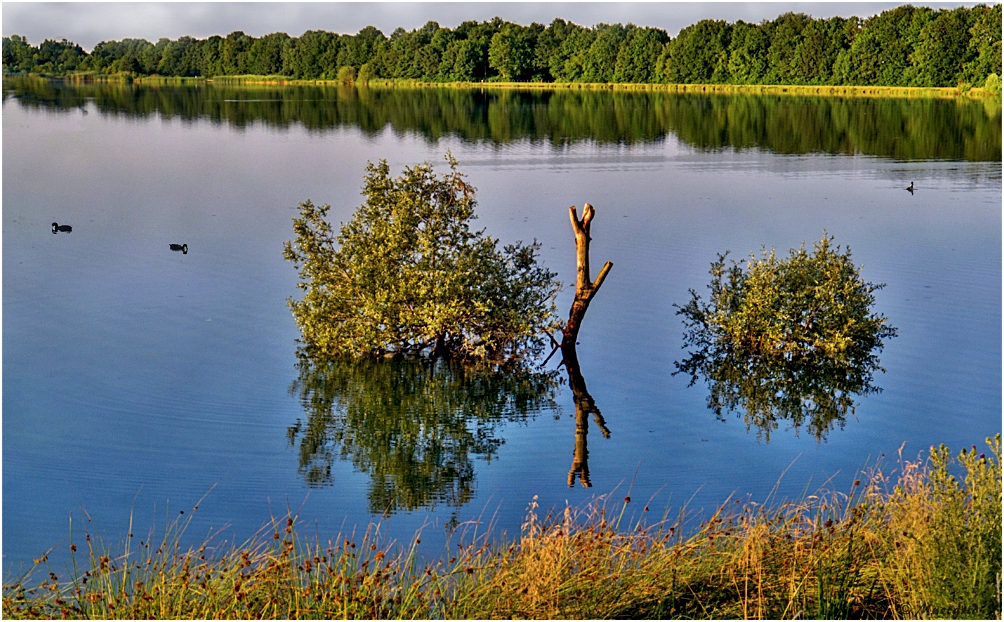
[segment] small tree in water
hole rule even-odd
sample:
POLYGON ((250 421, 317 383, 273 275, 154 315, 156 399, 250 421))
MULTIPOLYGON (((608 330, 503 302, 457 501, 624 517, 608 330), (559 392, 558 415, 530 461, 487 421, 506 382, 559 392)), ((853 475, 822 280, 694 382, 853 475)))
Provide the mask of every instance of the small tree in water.
POLYGON ((469 227, 474 215, 476 189, 465 181, 453 156, 446 154, 451 171, 437 178, 429 162, 405 169, 400 177, 392 178, 386 161, 367 165, 363 193, 367 199, 335 238, 331 225, 324 218, 331 206, 316 207, 309 201, 300 204, 300 216, 294 219, 295 241, 285 243, 284 256, 298 267, 304 298, 288 301, 302 334, 301 356, 319 360, 348 357, 443 358, 511 362, 541 353, 546 334, 559 326, 553 301, 560 286, 553 273, 537 263, 539 245, 518 243, 499 249, 497 240, 469 227))
POLYGON ((831 246, 832 238, 824 235, 810 255, 803 246, 784 259, 777 259, 773 251, 747 260, 745 267, 735 262, 726 267, 726 253, 711 265, 711 299, 707 304, 691 289, 691 300, 678 310, 687 328, 684 347, 689 348, 689 358, 676 363, 677 371, 691 375, 691 385, 702 375, 710 384, 708 404, 721 419, 723 410, 742 410, 746 424, 769 436, 779 420, 789 420, 796 429, 804 423, 819 441, 835 424, 842 426, 847 414, 854 411, 853 395, 879 391, 872 384, 874 371, 881 370, 877 354, 883 348, 883 340, 895 336, 897 330, 887 324, 887 317, 871 313, 875 291, 883 286, 864 281, 851 259, 850 250, 831 246))

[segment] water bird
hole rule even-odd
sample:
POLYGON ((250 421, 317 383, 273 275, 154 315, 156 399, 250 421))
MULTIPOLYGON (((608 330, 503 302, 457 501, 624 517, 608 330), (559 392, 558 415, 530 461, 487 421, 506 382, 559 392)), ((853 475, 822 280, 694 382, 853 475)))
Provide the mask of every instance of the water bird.
POLYGON ((914 182, 912 181, 909 187, 908 187, 904 189, 908 191, 912 194, 910 195, 914 194, 914 182))
POLYGON ((187 244, 180 244, 170 243, 169 246, 171 251, 180 251, 184 254, 187 254, 188 250, 187 244))
POLYGON ((54 234, 58 232, 71 232, 73 228, 69 225, 59 225, 55 221, 52 224, 52 233, 54 234))

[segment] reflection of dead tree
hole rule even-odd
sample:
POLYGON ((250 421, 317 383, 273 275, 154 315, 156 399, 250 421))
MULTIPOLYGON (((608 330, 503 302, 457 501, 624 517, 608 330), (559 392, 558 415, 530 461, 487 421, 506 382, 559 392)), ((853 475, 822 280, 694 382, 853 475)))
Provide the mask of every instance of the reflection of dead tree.
POLYGON ((611 433, 606 426, 602 415, 594 400, 587 390, 585 381, 580 371, 577 359, 570 360, 566 358, 564 363, 569 376, 569 386, 572 391, 576 412, 575 446, 572 465, 568 475, 568 483, 570 487, 574 486, 574 479, 577 474, 583 487, 591 487, 589 476, 587 439, 589 423, 587 415, 592 414, 604 437, 609 438, 611 433))
POLYGON ((588 391, 580 370, 575 346, 581 323, 589 304, 602 284, 612 266, 608 260, 601 269, 595 281, 590 278, 589 257, 590 227, 595 211, 590 204, 584 203, 582 220, 578 218, 576 207, 570 206, 570 219, 576 239, 577 263, 576 294, 563 331, 561 344, 556 344, 556 350, 560 347, 567 372, 576 410, 576 440, 572 465, 568 477, 568 485, 573 487, 576 474, 584 487, 590 487, 587 440, 589 422, 587 417, 592 414, 604 437, 609 438, 610 434, 600 411, 588 391))

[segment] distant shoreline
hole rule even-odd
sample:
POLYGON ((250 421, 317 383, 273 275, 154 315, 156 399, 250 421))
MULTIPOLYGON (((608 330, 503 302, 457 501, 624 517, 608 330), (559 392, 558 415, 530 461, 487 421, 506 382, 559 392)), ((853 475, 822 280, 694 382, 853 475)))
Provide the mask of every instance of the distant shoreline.
MULTIPOLYGON (((129 82, 145 85, 159 85, 214 84, 272 86, 352 86, 367 88, 414 88, 548 91, 546 90, 591 90, 717 94, 788 95, 798 96, 898 98, 935 98, 940 99, 1001 97, 978 87, 963 91, 956 87, 918 87, 803 85, 713 84, 592 83, 542 82, 431 82, 413 80, 396 80, 374 79, 365 84, 335 80, 297 79, 280 76, 255 76, 178 77, 107 75, 83 74, 53 77, 30 74, 23 77, 72 82, 129 82)), ((17 74, 6 74, 3 79, 17 77, 17 74)))

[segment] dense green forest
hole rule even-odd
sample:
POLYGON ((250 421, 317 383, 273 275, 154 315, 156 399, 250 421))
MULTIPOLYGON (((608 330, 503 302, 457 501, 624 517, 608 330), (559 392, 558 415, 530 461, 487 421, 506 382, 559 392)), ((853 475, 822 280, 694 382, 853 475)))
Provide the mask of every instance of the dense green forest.
POLYGON ((36 48, 20 36, 3 37, 3 73, 32 73, 57 76, 78 73, 206 77, 236 75, 274 75, 295 79, 416 80, 434 82, 474 81, 620 83, 699 83, 953 87, 963 83, 982 87, 989 75, 1001 75, 1001 5, 936 10, 905 5, 868 18, 815 19, 802 13, 788 13, 760 24, 704 20, 682 29, 675 39, 659 28, 616 24, 585 27, 556 18, 549 26, 534 23, 526 27, 497 18, 486 22, 467 21, 452 30, 431 22, 410 32, 399 27, 388 37, 372 25, 351 36, 312 30, 297 38, 279 32, 255 38, 238 31, 224 37, 161 39, 155 44, 142 39, 99 42, 89 54, 74 42, 47 40, 36 48))

